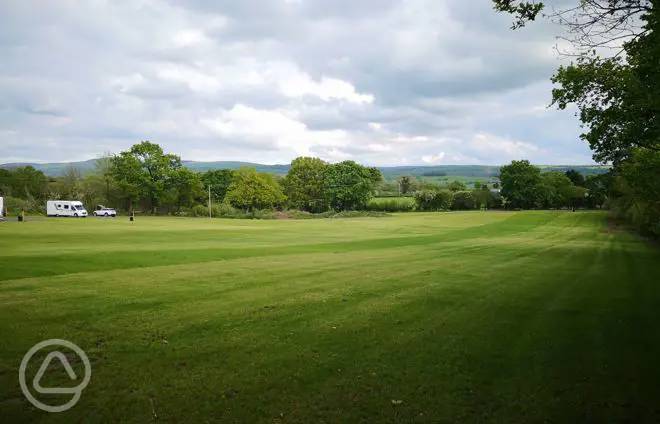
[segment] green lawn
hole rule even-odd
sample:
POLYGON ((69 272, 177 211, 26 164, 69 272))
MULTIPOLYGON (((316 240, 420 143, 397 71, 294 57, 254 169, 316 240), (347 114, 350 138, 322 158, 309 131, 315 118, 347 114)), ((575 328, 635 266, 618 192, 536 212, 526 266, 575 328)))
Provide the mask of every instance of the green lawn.
MULTIPOLYGON (((0 223, 0 421, 5 422, 348 422, 651 422, 660 420, 660 251, 634 236, 608 226, 604 214, 587 212, 469 212, 465 213, 412 213, 380 218, 263 221, 171 218, 105 219, 49 219, 0 223), (78 405, 57 415, 38 411, 25 400, 18 385, 18 367, 25 352, 36 343, 47 338, 63 338, 82 346, 92 361, 92 378, 78 405)), ((55 368, 49 377, 51 383, 69 379, 55 368)))

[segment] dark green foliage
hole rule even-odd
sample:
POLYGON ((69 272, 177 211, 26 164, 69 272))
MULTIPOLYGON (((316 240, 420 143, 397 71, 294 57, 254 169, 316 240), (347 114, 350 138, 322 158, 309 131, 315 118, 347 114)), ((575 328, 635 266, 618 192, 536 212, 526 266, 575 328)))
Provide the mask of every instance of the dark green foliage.
POLYGON ((47 197, 48 191, 48 179, 41 171, 37 170, 31 166, 26 166, 9 169, 0 169, 0 194, 28 200, 30 199, 39 200, 43 200, 47 197))
POLYGON ((472 195, 474 199, 476 209, 477 208, 483 208, 485 209, 502 207, 499 193, 493 192, 485 185, 479 188, 472 191, 472 195))
POLYGON ((541 174, 540 180, 535 188, 536 206, 540 208, 551 209, 559 208, 570 205, 575 195, 575 187, 570 180, 564 173, 556 172, 548 172, 541 174))
POLYGON ((451 208, 454 210, 470 210, 475 208, 476 204, 475 198, 472 191, 457 191, 453 193, 453 199, 451 208))
POLYGON ((174 205, 178 211, 183 207, 190 207, 199 202, 203 202, 205 199, 202 180, 199 174, 184 167, 173 169, 168 186, 169 203, 174 205))
POLYGON ((603 207, 607 200, 611 185, 612 185, 612 174, 608 172, 608 174, 588 176, 585 180, 585 187, 587 190, 587 195, 585 199, 585 205, 589 208, 599 208, 603 207))
POLYGON ((442 211, 449 210, 451 207, 453 199, 453 193, 448 190, 424 190, 415 192, 415 200, 417 209, 421 211, 442 211))
POLYGON ((579 172, 573 169, 570 169, 565 172, 565 174, 575 186, 585 187, 585 177, 579 172))
POLYGON ((122 152, 112 158, 112 165, 111 172, 118 184, 123 198, 127 201, 128 209, 132 209, 134 201, 141 201, 142 205, 154 213, 160 205, 167 189, 171 183, 175 173, 182 165, 179 157, 171 154, 165 154, 159 145, 146 141, 133 146, 127 151, 122 152))
POLYGON ((272 175, 258 172, 251 168, 242 168, 234 172, 234 177, 225 197, 225 200, 235 208, 252 211, 282 206, 286 198, 280 186, 272 175))
POLYGON ((525 159, 520 161, 512 161, 510 165, 502 166, 500 172, 500 179, 502 188, 501 192, 503 196, 507 198, 512 208, 521 208, 525 209, 532 208, 536 205, 536 188, 541 180, 541 174, 539 169, 531 164, 525 159))
POLYGON ((212 200, 217 203, 221 203, 224 199, 233 178, 233 171, 228 169, 219 169, 217 170, 210 170, 202 174, 202 182, 206 190, 211 187, 212 200))
POLYGON ((398 179, 399 191, 401 195, 403 195, 407 194, 412 191, 413 191, 414 187, 414 180, 409 176, 403 176, 398 179))
POLYGON ((322 212, 328 209, 328 201, 325 191, 325 187, 326 171, 328 164, 318 158, 304 157, 299 157, 292 161, 290 169, 286 176, 282 181, 282 185, 287 196, 289 205, 294 208, 314 213, 322 212))
POLYGON ((632 153, 630 158, 620 165, 612 184, 612 195, 610 201, 610 206, 619 216, 623 217, 633 224, 639 231, 660 238, 660 154, 647 149, 638 149, 632 153))
POLYGON ((447 189, 448 189, 453 192, 464 191, 467 189, 467 186, 463 183, 459 181, 455 180, 453 181, 447 185, 447 189))
POLYGON ((372 197, 377 184, 383 177, 376 168, 366 168, 352 161, 345 161, 335 164, 328 165, 325 171, 325 192, 327 201, 330 207, 335 210, 349 210, 364 209, 368 200, 372 197))
POLYGON ((525 26, 527 22, 535 20, 539 13, 543 10, 544 6, 543 2, 530 1, 532 2, 516 0, 493 0, 494 7, 497 11, 510 13, 516 17, 511 29, 517 29, 525 26))

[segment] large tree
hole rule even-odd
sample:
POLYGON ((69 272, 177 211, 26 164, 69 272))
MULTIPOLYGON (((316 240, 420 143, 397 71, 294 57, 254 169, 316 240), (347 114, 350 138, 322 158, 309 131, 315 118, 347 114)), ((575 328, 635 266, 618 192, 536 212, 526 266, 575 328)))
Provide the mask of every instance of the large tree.
POLYGON ((531 208, 535 207, 537 198, 537 186, 541 181, 540 170, 525 160, 515 161, 508 165, 502 166, 500 170, 501 193, 508 201, 512 208, 531 208))
POLYGON ((199 173, 192 171, 185 167, 181 167, 174 170, 170 178, 170 182, 168 186, 170 195, 170 201, 178 211, 183 207, 192 207, 196 202, 203 201, 204 195, 203 184, 199 173))
POLYGON ((156 211, 175 173, 182 165, 179 157, 172 154, 165 154, 159 145, 148 141, 144 141, 133 146, 128 150, 120 153, 112 158, 112 173, 123 193, 124 198, 128 201, 129 209, 132 209, 132 202, 136 200, 143 200, 152 212, 156 211))
POLYGON ((225 197, 226 201, 236 208, 252 211, 259 209, 268 209, 282 205, 286 198, 280 186, 271 174, 259 173, 254 168, 241 168, 235 172, 232 182, 225 197))
POLYGON ((214 201, 219 203, 223 202, 229 187, 231 184, 233 177, 233 171, 228 169, 220 169, 218 170, 210 170, 202 174, 201 178, 206 190, 210 187, 211 194, 214 201))
MULTIPOLYGON (((660 35, 658 31, 660 22, 658 0, 579 0, 576 5, 548 15, 563 25, 566 31, 559 36, 570 42, 571 48, 567 53, 574 59, 569 65, 561 66, 552 78, 555 85, 552 94, 553 101, 561 110, 575 104, 584 129, 581 138, 588 142, 597 161, 617 164, 631 155, 634 150, 640 148, 660 153, 660 35)), ((513 27, 520 27, 540 14, 544 6, 543 1, 493 0, 496 9, 514 14, 517 18, 513 27)))
POLYGON ((0 170, 0 193, 9 196, 25 199, 29 199, 42 200, 46 198, 48 191, 48 180, 42 171, 37 170, 31 166, 19 167, 8 170, 0 170))
POLYGON ((326 197, 331 208, 335 210, 350 210, 363 209, 368 201, 372 196, 377 184, 382 178, 380 171, 375 168, 368 168, 360 165, 352 161, 345 161, 335 164, 329 165, 326 170, 324 180, 326 197))
POLYGON ((325 192, 325 175, 328 164, 318 158, 308 157, 298 157, 292 161, 290 169, 282 182, 283 187, 289 203, 292 207, 310 212, 321 212, 328 209, 328 205, 325 192))
MULTIPOLYGON (((575 6, 555 12, 551 16, 567 30, 560 36, 569 41, 572 48, 567 52, 574 58, 569 65, 561 66, 552 78, 555 87, 552 93, 553 101, 561 110, 575 104, 584 130, 580 137, 590 144, 596 161, 612 163, 617 189, 611 193, 609 204, 620 214, 639 224, 641 230, 660 236, 660 210, 657 206, 660 201, 657 191, 642 182, 657 180, 660 170, 660 0, 579 0, 575 6)), ((540 1, 493 0, 495 9, 515 14, 514 27, 518 28, 538 16, 545 5, 540 1)))
POLYGON ((576 189, 571 180, 562 172, 551 171, 541 174, 540 180, 535 188, 536 196, 537 206, 541 208, 561 208, 573 205, 573 200, 576 194, 576 189))

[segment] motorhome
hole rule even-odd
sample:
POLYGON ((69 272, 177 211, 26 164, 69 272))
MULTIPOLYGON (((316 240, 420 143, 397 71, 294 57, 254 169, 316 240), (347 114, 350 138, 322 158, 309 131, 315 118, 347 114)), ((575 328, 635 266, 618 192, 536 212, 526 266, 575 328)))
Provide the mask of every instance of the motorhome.
POLYGON ((78 201, 55 200, 53 201, 47 201, 47 215, 57 217, 87 217, 88 214, 82 203, 78 201))

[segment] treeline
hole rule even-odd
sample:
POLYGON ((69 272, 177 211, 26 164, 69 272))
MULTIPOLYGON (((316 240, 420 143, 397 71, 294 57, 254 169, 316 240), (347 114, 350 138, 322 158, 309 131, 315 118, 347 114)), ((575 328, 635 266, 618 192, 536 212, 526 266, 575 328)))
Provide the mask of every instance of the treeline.
POLYGON ((22 210, 34 213, 43 213, 47 199, 73 199, 82 201, 90 211, 99 203, 131 213, 190 215, 208 215, 209 195, 213 205, 211 214, 215 216, 241 217, 246 216, 266 216, 266 211, 293 209, 314 213, 364 210, 383 177, 378 169, 362 166, 352 161, 330 164, 315 158, 302 157, 293 161, 286 177, 257 172, 254 168, 243 168, 236 170, 212 170, 202 173, 192 171, 184 166, 177 155, 165 153, 159 145, 144 141, 117 155, 99 159, 94 172, 83 175, 74 168, 68 169, 62 177, 49 179, 40 171, 28 166, 8 170, 0 168, 0 195, 6 196, 6 206, 10 213, 22 210))
POLYGON ((460 181, 438 184, 403 175, 395 183, 384 181, 379 169, 362 166, 352 161, 330 164, 317 158, 300 157, 292 161, 289 171, 284 177, 259 172, 251 168, 212 170, 201 173, 186 168, 178 156, 164 152, 159 145, 144 141, 119 154, 97 160, 95 171, 84 175, 72 167, 61 177, 49 179, 42 172, 29 167, 0 170, 0 193, 7 197, 6 204, 10 212, 22 210, 42 214, 46 199, 73 199, 82 201, 90 211, 99 203, 128 212, 193 216, 209 216, 208 202, 213 203, 211 215, 231 217, 253 216, 268 216, 272 211, 295 210, 316 214, 331 212, 368 210, 377 211, 428 211, 506 208, 599 208, 605 205, 611 186, 611 176, 604 175, 584 177, 576 171, 543 173, 527 161, 515 161, 503 167, 501 174, 501 193, 497 182, 490 185, 477 182, 471 189, 460 181), (375 194, 393 190, 409 199, 371 201, 375 194))
POLYGON ((611 174, 589 175, 585 178, 582 174, 572 170, 564 172, 552 171, 542 173, 538 167, 531 165, 527 160, 511 161, 511 164, 501 167, 500 174, 502 202, 504 207, 519 209, 601 208, 606 204, 610 187, 611 174))

